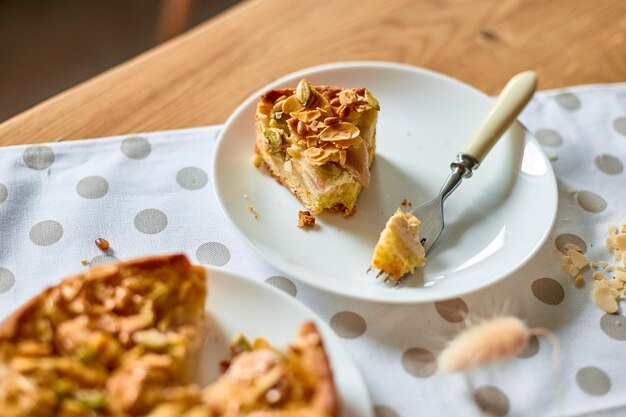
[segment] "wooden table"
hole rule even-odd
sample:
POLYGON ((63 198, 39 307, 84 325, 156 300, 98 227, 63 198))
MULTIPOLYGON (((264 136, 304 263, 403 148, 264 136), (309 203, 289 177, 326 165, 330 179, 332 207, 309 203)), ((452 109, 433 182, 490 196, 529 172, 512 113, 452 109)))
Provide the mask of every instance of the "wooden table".
POLYGON ((622 0, 333 0, 248 0, 179 37, 52 98, 0 125, 0 145, 20 144, 95 137, 135 132, 161 130, 221 123, 245 97, 271 80, 297 69, 328 62, 348 60, 385 60, 402 62, 430 68, 459 78, 491 94, 495 94, 512 74, 525 69, 535 69, 539 74, 540 88, 547 89, 578 84, 626 81, 626 1, 622 0))

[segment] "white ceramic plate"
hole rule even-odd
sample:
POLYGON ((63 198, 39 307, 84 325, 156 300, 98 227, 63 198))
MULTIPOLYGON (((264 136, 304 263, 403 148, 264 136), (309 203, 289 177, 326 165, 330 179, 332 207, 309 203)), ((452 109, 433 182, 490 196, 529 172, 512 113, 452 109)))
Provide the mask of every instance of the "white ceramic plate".
POLYGON ((387 220, 405 197, 415 205, 430 198, 437 193, 450 171, 448 166, 491 107, 493 99, 461 82, 438 73, 406 65, 380 62, 347 62, 316 67, 293 73, 266 86, 248 98, 229 118, 220 135, 213 162, 214 189, 223 211, 240 234, 265 258, 288 275, 315 287, 339 294, 373 301, 394 302, 423 302, 450 298, 493 284, 515 271, 530 259, 546 239, 555 219, 557 207, 557 187, 551 165, 535 139, 518 122, 509 130, 486 158, 473 177, 462 184, 445 203, 446 228, 429 255, 427 266, 396 288, 391 288, 366 273, 375 244, 387 220), (381 104, 377 132, 377 153, 373 168, 371 185, 360 194, 356 213, 347 219, 331 212, 317 217, 317 230, 307 231, 296 228, 297 212, 303 208, 298 200, 263 171, 255 168, 250 162, 255 134, 254 120, 255 104, 261 92, 269 89, 296 85, 302 77, 314 83, 368 88, 377 96, 381 104), (258 222, 246 209, 245 193, 261 217, 258 222))
POLYGON ((207 332, 208 336, 203 349, 201 382, 203 385, 216 379, 220 372, 220 360, 228 357, 228 343, 238 331, 250 338, 263 337, 275 346, 286 347, 295 337, 301 323, 308 320, 314 320, 321 334, 334 373, 335 381, 341 402, 341 417, 373 417, 373 408, 366 387, 360 374, 338 338, 330 328, 311 311, 293 298, 272 287, 217 268, 208 268, 207 332))

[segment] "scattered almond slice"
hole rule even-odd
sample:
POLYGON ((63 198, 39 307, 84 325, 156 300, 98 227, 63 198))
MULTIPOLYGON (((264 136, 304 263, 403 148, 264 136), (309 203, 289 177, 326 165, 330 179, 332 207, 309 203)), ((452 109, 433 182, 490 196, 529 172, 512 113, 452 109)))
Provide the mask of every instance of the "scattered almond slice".
POLYGON ((583 251, 580 247, 572 243, 568 243, 564 245, 564 248, 567 250, 574 250, 574 251, 582 253, 583 251))
POLYGON ((590 261, 590 267, 593 268, 597 268, 598 264, 597 266, 597 263, 592 261, 591 263, 590 261))
POLYGON ((614 275, 615 279, 616 279, 626 282, 626 272, 620 270, 616 270, 614 273, 614 275))
POLYGON ((603 281, 596 281, 594 285, 593 298, 597 305, 601 308, 608 313, 617 313, 618 307, 616 297, 611 290, 616 291, 611 288, 603 281))
POLYGON ((567 264, 565 265, 561 265, 561 270, 565 272, 566 272, 573 277, 577 276, 578 275, 580 271, 578 268, 571 264, 567 264))
POLYGON ((608 262, 604 261, 600 261, 599 264, 601 268, 606 268, 608 266, 608 262))
POLYGON ((594 271, 593 275, 591 276, 595 279, 593 280, 601 280, 605 279, 605 275, 598 271, 594 271))
POLYGON ((569 249, 567 252, 567 257, 568 255, 571 259, 571 263, 579 269, 582 269, 589 265, 589 262, 587 258, 581 253, 573 249, 569 249))
POLYGON ((582 275, 578 275, 576 278, 575 282, 575 286, 577 287, 581 287, 584 286, 585 282, 585 281, 582 275))
POLYGON ((610 279, 612 280, 607 280, 608 285, 612 288, 618 290, 622 290, 624 287, 624 282, 618 279, 610 279))

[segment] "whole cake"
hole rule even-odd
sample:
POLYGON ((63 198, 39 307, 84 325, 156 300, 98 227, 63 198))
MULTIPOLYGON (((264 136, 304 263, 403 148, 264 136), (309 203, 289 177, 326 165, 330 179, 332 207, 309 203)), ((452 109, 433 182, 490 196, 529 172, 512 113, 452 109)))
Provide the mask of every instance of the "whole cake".
POLYGON ((342 212, 347 216, 355 211, 357 199, 363 187, 370 186, 370 168, 373 162, 376 142, 376 125, 379 108, 378 100, 366 88, 343 88, 328 86, 313 86, 303 78, 297 87, 271 90, 261 96, 256 110, 256 149, 274 177, 297 197, 307 209, 315 215, 325 210, 342 212))
POLYGON ((332 375, 320 337, 313 323, 304 323, 294 343, 284 351, 274 348, 262 340, 250 343, 242 337, 237 338, 230 363, 224 375, 204 389, 195 384, 199 350, 204 338, 204 308, 207 288, 205 268, 191 265, 184 254, 147 258, 95 267, 82 274, 64 280, 29 301, 0 325, 0 416, 5 417, 131 417, 138 416, 161 417, 229 417, 282 416, 335 417, 338 410, 332 375))

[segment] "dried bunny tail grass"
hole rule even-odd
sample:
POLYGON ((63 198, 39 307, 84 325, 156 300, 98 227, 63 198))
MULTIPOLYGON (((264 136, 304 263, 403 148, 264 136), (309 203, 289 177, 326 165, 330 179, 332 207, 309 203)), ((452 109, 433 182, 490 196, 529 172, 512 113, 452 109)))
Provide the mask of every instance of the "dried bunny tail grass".
POLYGON ((529 330, 523 321, 515 317, 496 317, 471 326, 454 338, 440 354, 438 363, 441 371, 445 373, 465 372, 477 367, 496 361, 511 358, 521 351, 529 338, 529 330))
POLYGON ((563 399, 560 372, 560 349, 557 337, 547 328, 535 328, 529 329, 521 319, 513 316, 499 316, 470 325, 455 338, 449 342, 447 346, 440 354, 438 360, 438 368, 444 373, 468 372, 477 367, 509 359, 520 353, 530 340, 532 335, 546 337, 551 343, 553 350, 552 359, 556 382, 558 408, 563 411, 563 399))

